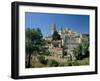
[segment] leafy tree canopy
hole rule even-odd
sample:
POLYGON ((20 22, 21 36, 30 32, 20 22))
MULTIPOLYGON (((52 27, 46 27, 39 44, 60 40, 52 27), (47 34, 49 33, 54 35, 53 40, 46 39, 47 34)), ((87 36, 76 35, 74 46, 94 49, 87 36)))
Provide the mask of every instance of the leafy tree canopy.
POLYGON ((27 28, 25 33, 26 35, 25 34, 26 38, 26 42, 25 40, 26 44, 25 42, 26 46, 26 53, 31 53, 35 50, 38 50, 39 49, 37 45, 41 45, 42 37, 43 37, 40 29, 38 28, 36 29, 32 28, 34 29, 27 28))
POLYGON ((57 31, 54 31, 53 35, 52 36, 52 40, 60 40, 61 38, 57 31))

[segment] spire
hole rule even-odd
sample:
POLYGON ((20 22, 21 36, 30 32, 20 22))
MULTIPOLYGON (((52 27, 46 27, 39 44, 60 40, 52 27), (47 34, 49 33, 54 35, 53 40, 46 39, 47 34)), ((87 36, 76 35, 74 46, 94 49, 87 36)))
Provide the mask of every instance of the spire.
POLYGON ((63 32, 63 28, 61 26, 60 32, 61 30, 61 34, 63 32))
POLYGON ((55 30, 56 32, 56 24, 53 24, 52 27, 52 34, 55 30))
POLYGON ((63 32, 63 28, 61 27, 59 32, 60 36, 63 32))

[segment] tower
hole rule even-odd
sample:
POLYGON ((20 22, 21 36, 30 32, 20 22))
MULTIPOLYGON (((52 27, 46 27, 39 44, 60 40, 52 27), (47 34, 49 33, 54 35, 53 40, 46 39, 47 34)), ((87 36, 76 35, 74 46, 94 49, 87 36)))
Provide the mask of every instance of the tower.
POLYGON ((59 35, 62 35, 63 31, 62 26, 59 31, 59 35))
POLYGON ((56 24, 53 24, 52 27, 52 35, 56 30, 56 24))

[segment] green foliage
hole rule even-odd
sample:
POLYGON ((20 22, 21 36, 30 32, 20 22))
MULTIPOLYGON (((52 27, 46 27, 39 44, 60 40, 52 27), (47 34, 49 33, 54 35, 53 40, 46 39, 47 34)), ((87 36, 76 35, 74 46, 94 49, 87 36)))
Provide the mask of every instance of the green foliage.
POLYGON ((57 61, 53 60, 48 60, 48 66, 50 67, 54 67, 59 66, 59 63, 57 61))
POLYGON ((26 35, 26 53, 29 54, 27 53, 32 53, 32 51, 39 51, 39 46, 41 46, 41 43, 43 39, 41 38, 43 37, 40 29, 39 28, 35 29, 31 29, 27 28, 26 31, 25 35, 26 33, 25 37, 26 35))
POLYGON ((72 61, 72 57, 71 54, 69 54, 66 59, 67 59, 67 64, 65 65, 69 66, 72 66, 73 65, 72 61))
POLYGON ((56 24, 53 24, 53 30, 52 28, 53 31, 52 40, 60 40, 61 38, 56 29, 56 24))
POLYGON ((33 28, 33 29, 28 28, 25 30, 25 35, 26 36, 25 39, 26 41, 25 42, 26 55, 28 55, 28 64, 27 67, 31 67, 30 61, 31 61, 31 54, 38 54, 36 52, 38 52, 41 45, 42 38, 43 37, 41 31, 39 28, 35 29, 33 28), (35 52, 35 53, 34 53, 35 52))
POLYGON ((89 65, 89 58, 85 58, 81 60, 76 60, 74 64, 74 66, 78 66, 85 65, 89 65))
POLYGON ((41 56, 37 56, 38 61, 43 64, 47 64, 47 61, 44 56, 40 55, 41 56))
POLYGON ((33 48, 32 41, 29 39, 27 39, 26 46, 26 54, 31 54, 33 52, 33 48))
POLYGON ((46 56, 50 55, 50 53, 48 49, 49 48, 44 47, 40 50, 39 55, 46 55, 46 56))
POLYGON ((66 64, 64 63, 59 63, 59 66, 66 66, 66 64))
MULTIPOLYGON (((29 29, 30 28, 26 29, 26 52, 28 54, 28 51, 29 53, 32 53, 32 51, 35 52, 35 54, 49 54, 48 49, 46 49, 44 46, 45 46, 46 43, 45 40, 43 39, 43 36, 42 36, 41 30, 38 28, 37 29, 29 29), (37 52, 37 53, 36 53, 37 52)), ((34 53, 33 54, 34 54, 34 53)))
POLYGON ((85 43, 79 44, 77 48, 75 48, 74 52, 77 60, 81 60, 86 57, 89 57, 89 43, 87 42, 83 42, 85 43))
POLYGON ((52 36, 52 40, 60 40, 61 38, 57 31, 54 31, 53 35, 52 36))
POLYGON ((38 44, 39 40, 40 42, 42 38, 43 37, 40 29, 38 28, 36 29, 32 28, 34 29, 27 28, 26 31, 25 35, 26 33, 25 37, 26 35, 26 40, 29 39, 31 40, 33 44, 38 44))
POLYGON ((82 52, 82 45, 80 43, 76 49, 75 48, 75 53, 76 57, 78 60, 82 59, 82 55, 83 57, 82 52))
POLYGON ((84 57, 89 57, 89 43, 87 42, 88 43, 84 43, 83 46, 83 53, 84 57))

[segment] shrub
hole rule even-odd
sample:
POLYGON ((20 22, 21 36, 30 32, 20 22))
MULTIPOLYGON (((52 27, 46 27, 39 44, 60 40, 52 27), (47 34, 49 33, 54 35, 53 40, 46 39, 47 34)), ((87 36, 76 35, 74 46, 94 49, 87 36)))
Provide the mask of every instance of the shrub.
POLYGON ((44 56, 41 55, 37 57, 38 61, 43 64, 47 64, 47 61, 44 56))
POLYGON ((64 63, 59 63, 59 66, 66 66, 66 64, 64 63))
POLYGON ((89 65, 89 58, 85 58, 81 60, 76 60, 74 64, 74 66, 78 66, 85 65, 89 65))
POLYGON ((84 42, 80 44, 79 44, 77 48, 75 48, 74 52, 77 60, 81 60, 87 57, 89 57, 89 43, 88 42, 84 42))
POLYGON ((48 66, 50 67, 54 67, 59 66, 59 63, 57 61, 53 60, 48 60, 48 66))

